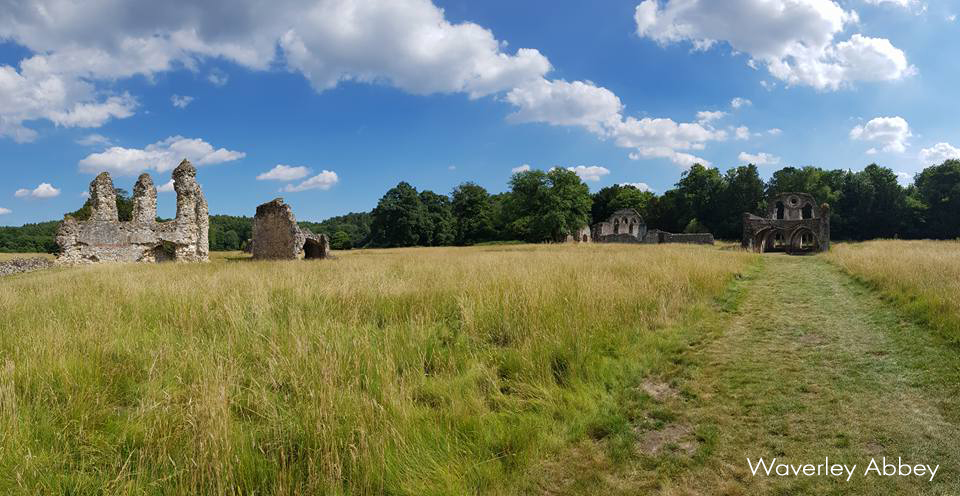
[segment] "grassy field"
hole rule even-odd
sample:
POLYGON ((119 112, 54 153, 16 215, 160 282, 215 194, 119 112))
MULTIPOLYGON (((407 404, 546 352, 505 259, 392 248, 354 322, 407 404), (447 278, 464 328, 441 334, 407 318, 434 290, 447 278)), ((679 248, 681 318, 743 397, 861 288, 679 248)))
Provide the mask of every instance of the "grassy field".
POLYGON ((708 444, 699 432, 690 447, 676 433, 674 414, 662 406, 672 392, 662 381, 684 367, 684 356, 713 331, 713 318, 735 276, 749 272, 759 257, 734 251, 691 246, 522 246, 354 251, 330 261, 253 263, 236 254, 218 254, 214 263, 199 265, 110 265, 54 269, 0 279, 0 494, 584 494, 620 484, 606 474, 637 472, 618 487, 624 491, 673 475, 669 453, 695 454, 708 444), (639 470, 644 453, 667 453, 667 461, 639 470))
POLYGON ((52 260, 56 257, 52 254, 42 253, 0 253, 0 263, 11 259, 20 258, 43 258, 52 260))
POLYGON ((941 331, 947 339, 960 344, 960 241, 906 241, 883 240, 852 244, 840 244, 828 255, 828 259, 850 275, 878 290, 908 314, 941 331))

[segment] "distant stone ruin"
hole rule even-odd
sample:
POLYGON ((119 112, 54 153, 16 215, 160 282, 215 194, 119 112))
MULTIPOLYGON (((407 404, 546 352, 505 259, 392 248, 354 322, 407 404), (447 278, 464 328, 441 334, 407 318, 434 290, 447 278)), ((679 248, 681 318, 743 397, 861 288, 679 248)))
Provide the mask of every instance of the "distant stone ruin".
POLYGON ((258 206, 253 223, 253 237, 251 241, 251 249, 254 259, 269 260, 285 259, 289 260, 300 259, 322 259, 330 256, 330 248, 329 241, 324 234, 313 234, 310 230, 299 227, 289 205, 285 204, 282 198, 278 198, 258 206))
POLYGON ((177 199, 176 220, 157 223, 157 191, 149 174, 142 174, 134 187, 132 221, 119 222, 114 185, 109 174, 104 172, 97 176, 89 187, 91 213, 88 220, 79 221, 69 216, 61 223, 56 237, 60 250, 57 260, 58 264, 75 264, 105 262, 144 262, 149 263, 170 261, 187 262, 203 262, 209 260, 209 227, 208 206, 196 178, 196 168, 188 161, 184 159, 172 173, 177 199))
POLYGON ((770 199, 765 217, 761 217, 748 213, 743 214, 743 229, 742 247, 748 250, 762 253, 767 252, 785 252, 793 255, 828 251, 830 246, 830 207, 826 203, 818 207, 813 196, 806 193, 783 193, 770 199))
POLYGON ((581 242, 614 243, 661 244, 672 243, 695 244, 714 244, 714 238, 710 233, 676 234, 648 228, 641 215, 635 209, 629 208, 616 211, 605 221, 594 224, 591 228, 584 226, 574 235, 568 236, 567 241, 581 242), (589 232, 589 237, 585 234, 589 232))

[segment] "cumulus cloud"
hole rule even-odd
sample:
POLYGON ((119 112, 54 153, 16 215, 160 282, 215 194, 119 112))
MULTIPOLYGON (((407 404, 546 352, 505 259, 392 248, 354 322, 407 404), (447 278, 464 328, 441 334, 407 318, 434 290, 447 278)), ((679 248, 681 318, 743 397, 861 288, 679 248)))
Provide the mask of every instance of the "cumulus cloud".
POLYGON ((175 187, 173 179, 171 179, 165 183, 157 188, 157 191, 161 193, 170 193, 175 192, 175 187))
POLYGON ((765 132, 769 135, 774 136, 778 136, 782 134, 782 130, 778 128, 772 128, 765 132))
POLYGON ((905 187, 911 184, 914 180, 914 174, 906 172, 899 171, 895 173, 898 181, 901 185, 905 187))
POLYGON ((187 138, 180 136, 174 136, 149 145, 142 149, 113 146, 102 152, 90 154, 79 162, 79 167, 82 172, 94 173, 104 171, 122 175, 135 175, 148 170, 163 172, 174 169, 184 157, 197 166, 213 165, 237 160, 247 156, 244 152, 233 151, 223 148, 216 148, 202 139, 187 138))
POLYGON ((260 174, 255 179, 260 180, 292 181, 304 178, 310 173, 310 169, 304 166, 291 166, 280 164, 268 171, 260 174))
POLYGON ((566 169, 572 171, 585 181, 600 181, 602 177, 611 173, 607 168, 599 166, 578 166, 574 167, 569 167, 566 169))
POLYGON ((955 147, 950 144, 945 142, 941 142, 932 147, 921 150, 920 155, 921 162, 925 165, 933 165, 940 164, 948 160, 955 159, 960 159, 960 148, 955 147))
POLYGON ((296 185, 287 185, 281 190, 287 192, 300 192, 313 189, 328 190, 340 180, 334 171, 323 170, 320 174, 314 176, 296 185))
POLYGON ((748 54, 751 67, 766 66, 771 75, 791 85, 806 85, 822 90, 834 90, 857 81, 882 81, 897 80, 912 74, 915 70, 908 62, 905 54, 886 39, 855 34, 846 40, 837 42, 836 37, 859 21, 855 11, 847 11, 833 0, 732 0, 721 2, 710 0, 669 0, 661 7, 659 0, 644 0, 635 8, 635 21, 638 35, 666 44, 688 41, 698 50, 707 50, 721 42, 728 44, 733 50, 748 54), (750 28, 744 29, 743 19, 750 19, 750 28))
POLYGON ((776 165, 780 163, 781 159, 780 157, 767 153, 761 152, 756 154, 752 154, 745 152, 741 152, 738 157, 739 161, 745 164, 753 164, 758 166, 769 165, 776 165))
POLYGON ((746 140, 750 139, 751 135, 749 128, 745 126, 741 126, 734 129, 735 137, 738 140, 746 140))
POLYGON ((734 109, 740 109, 740 108, 753 105, 752 101, 745 98, 737 97, 732 100, 730 105, 734 109))
POLYGON ((15 193, 15 197, 22 198, 50 198, 58 196, 61 192, 61 190, 54 187, 49 183, 40 183, 35 189, 18 189, 15 193))
POLYGON ((866 4, 877 5, 892 5, 906 8, 918 3, 918 0, 865 0, 866 4))
POLYGON ((726 112, 720 111, 702 111, 697 113, 697 120, 699 123, 704 124, 721 119, 727 115, 726 112))
POLYGON ((508 118, 516 122, 539 122, 564 126, 580 126, 593 132, 602 134, 607 126, 619 120, 623 106, 619 98, 610 90, 582 81, 567 82, 562 80, 552 81, 542 79, 514 89, 507 94, 506 99, 519 109, 508 118))
POLYGON ((632 183, 620 183, 619 186, 631 186, 640 190, 644 192, 655 192, 648 184, 641 182, 634 182, 632 183))
POLYGON ((171 98, 171 102, 175 108, 186 108, 195 98, 191 96, 183 96, 175 94, 171 98))
POLYGON ((12 212, 13 211, 7 208, 0 207, 0 215, 2 215, 11 214, 12 212))
POLYGON ((530 171, 531 170, 531 166, 527 164, 522 165, 511 169, 511 173, 513 174, 530 171))
POLYGON ((864 125, 859 125, 850 130, 850 139, 875 143, 881 149, 873 148, 868 150, 867 154, 875 154, 880 151, 901 153, 905 151, 912 133, 906 120, 901 117, 878 117, 871 120, 864 125))

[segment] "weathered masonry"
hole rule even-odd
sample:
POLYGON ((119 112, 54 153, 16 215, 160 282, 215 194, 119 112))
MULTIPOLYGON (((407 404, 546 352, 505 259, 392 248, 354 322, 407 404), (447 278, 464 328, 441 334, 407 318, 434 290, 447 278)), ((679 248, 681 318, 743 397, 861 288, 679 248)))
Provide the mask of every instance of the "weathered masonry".
POLYGON ((104 172, 97 176, 89 186, 91 213, 88 220, 79 221, 69 216, 60 224, 56 240, 60 248, 57 263, 70 264, 105 262, 162 262, 167 261, 200 262, 209 260, 209 227, 208 206, 196 178, 196 168, 188 161, 184 159, 172 173, 177 199, 176 219, 168 222, 157 222, 157 191, 149 174, 140 175, 134 188, 132 221, 119 222, 114 185, 109 174, 104 172))
MULTIPOLYGON (((634 209, 622 209, 615 212, 605 221, 594 224, 591 230, 591 241, 602 243, 632 243, 655 244, 675 243, 694 244, 714 244, 714 237, 710 234, 676 234, 648 228, 641 215, 634 209)), ((586 238, 582 236, 583 229, 574 240, 580 242, 587 242, 586 238)))
POLYGON ((253 238, 251 244, 251 249, 254 259, 320 259, 328 257, 330 251, 329 242, 326 236, 322 234, 315 234, 308 230, 299 227, 289 205, 285 204, 281 197, 257 207, 253 225, 253 238))
POLYGON ((818 207, 812 195, 805 193, 783 193, 770 199, 765 217, 761 217, 747 213, 743 214, 743 231, 742 246, 746 249, 757 252, 785 252, 789 254, 803 254, 828 251, 830 246, 830 207, 826 203, 818 207))

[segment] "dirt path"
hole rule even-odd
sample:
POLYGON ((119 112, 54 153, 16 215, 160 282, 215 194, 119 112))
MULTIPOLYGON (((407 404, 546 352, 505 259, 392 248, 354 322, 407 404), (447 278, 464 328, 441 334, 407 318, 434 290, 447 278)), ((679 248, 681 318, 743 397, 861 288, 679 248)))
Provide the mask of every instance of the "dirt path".
POLYGON ((760 271, 742 285, 745 294, 726 332, 696 355, 699 365, 683 383, 683 397, 675 407, 698 432, 702 447, 685 470, 661 483, 660 492, 671 494, 960 494, 960 401, 956 392, 960 351, 944 346, 929 331, 900 320, 890 307, 829 264, 816 257, 767 256, 760 271), (849 483, 844 476, 753 476, 746 460, 762 458, 790 464, 838 463, 857 466, 849 483), (925 477, 863 475, 872 459, 881 464, 883 457, 896 465, 898 456, 906 463, 940 466, 932 482, 925 477))

